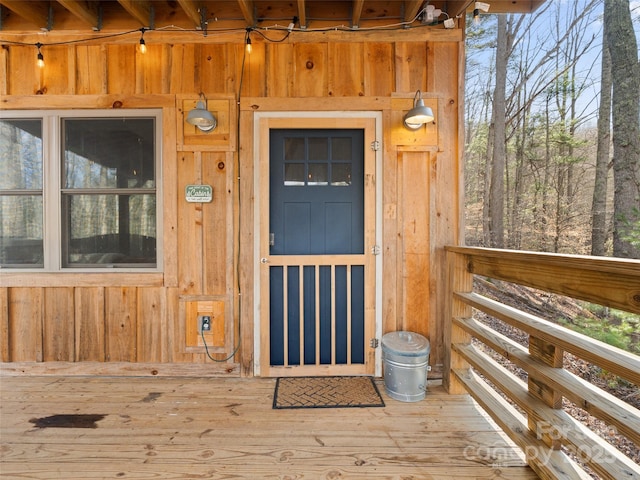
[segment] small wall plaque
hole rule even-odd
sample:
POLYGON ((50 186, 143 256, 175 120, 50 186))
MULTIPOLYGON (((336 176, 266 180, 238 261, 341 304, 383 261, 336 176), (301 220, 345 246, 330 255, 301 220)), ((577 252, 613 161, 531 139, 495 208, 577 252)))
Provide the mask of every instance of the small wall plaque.
POLYGON ((211 185, 187 185, 185 189, 185 198, 187 202, 194 203, 208 203, 212 201, 213 197, 213 189, 211 185))

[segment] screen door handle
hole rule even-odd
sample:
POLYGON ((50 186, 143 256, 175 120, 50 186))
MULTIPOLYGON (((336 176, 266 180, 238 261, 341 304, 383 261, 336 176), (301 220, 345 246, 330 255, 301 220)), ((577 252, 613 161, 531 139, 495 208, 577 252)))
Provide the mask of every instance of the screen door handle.
POLYGON ((274 233, 270 233, 269 236, 269 246, 274 246, 275 244, 275 235, 274 233))

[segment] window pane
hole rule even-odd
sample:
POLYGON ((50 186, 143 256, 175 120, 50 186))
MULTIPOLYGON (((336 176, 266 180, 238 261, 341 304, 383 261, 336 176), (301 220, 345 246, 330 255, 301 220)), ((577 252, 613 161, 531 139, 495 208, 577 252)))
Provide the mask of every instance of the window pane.
POLYGON ((305 160, 305 145, 304 138, 295 138, 289 137, 284 139, 284 157, 285 161, 294 160, 305 160))
POLYGON ((283 167, 285 168, 284 179, 284 186, 303 186, 305 183, 305 163, 288 163, 283 167))
POLYGON ((4 267, 19 266, 43 267, 43 219, 42 196, 38 195, 2 195, 0 199, 0 264, 4 267))
POLYGON ((328 185, 328 163, 308 163, 308 185, 328 185))
POLYGON ((331 167, 332 171, 331 176, 331 186, 347 186, 351 185, 351 163, 333 163, 331 167))
POLYGON ((65 266, 103 266, 132 264, 136 266, 144 265, 156 265, 156 224, 155 220, 156 202, 155 195, 147 194, 143 195, 64 195, 64 215, 67 225, 65 266))
POLYGON ((11 120, 0 120, 0 173, 0 190, 20 189, 41 190, 43 177, 42 164, 42 121, 38 119, 15 119, 11 120))
POLYGON ((332 140, 332 158, 335 162, 335 160, 352 160, 352 143, 351 138, 333 137, 332 140))
POLYGON ((102 119, 83 118, 63 120, 64 138, 64 156, 65 188, 155 188, 154 154, 154 142, 155 118, 124 118, 102 119))
POLYGON ((312 137, 308 139, 309 156, 309 160, 328 160, 328 138, 314 138, 312 137))

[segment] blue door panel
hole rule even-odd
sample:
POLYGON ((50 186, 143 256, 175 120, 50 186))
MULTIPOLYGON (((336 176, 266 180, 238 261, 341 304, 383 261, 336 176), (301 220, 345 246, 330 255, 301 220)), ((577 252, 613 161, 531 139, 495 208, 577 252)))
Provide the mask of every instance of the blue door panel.
MULTIPOLYGON (((271 255, 355 255, 364 254, 364 130, 283 130, 275 129, 270 131, 270 187, 269 226, 274 241, 269 250, 271 255)), ((349 269, 345 266, 335 265, 332 280, 332 266, 270 266, 270 365, 302 365, 331 364, 334 353, 337 364, 364 363, 364 266, 352 266, 350 270, 351 292, 347 292, 349 269), (351 345, 347 346, 349 322, 349 293, 351 298, 350 313, 351 345), (284 284, 284 268, 287 269, 287 285, 284 284), (303 288, 300 292, 300 278, 303 274, 303 288), (283 300, 286 291, 286 310, 283 300), (301 340, 304 344, 301 358, 301 340), (301 301, 303 319, 301 324, 301 301)))

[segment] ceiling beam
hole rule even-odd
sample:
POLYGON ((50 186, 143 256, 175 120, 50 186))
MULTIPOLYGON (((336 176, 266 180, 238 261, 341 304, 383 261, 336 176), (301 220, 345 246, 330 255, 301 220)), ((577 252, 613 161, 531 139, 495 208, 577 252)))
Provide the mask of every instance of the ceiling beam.
POLYGON ((255 26, 256 24, 255 9, 253 0, 238 0, 238 4, 240 8, 244 18, 246 22, 249 26, 255 26))
POLYGON ((40 1, 27 1, 29 2, 18 0, 0 0, 0 4, 1 4, 28 22, 35 24, 40 28, 50 30, 51 26, 50 11, 48 2, 40 1))
POLYGON ((306 11, 305 4, 305 0, 297 0, 298 14, 299 21, 300 27, 304 29, 305 28, 307 27, 306 11))
POLYGON ((88 24, 96 30, 100 30, 100 19, 98 2, 91 1, 69 0, 58 0, 58 3, 61 5, 76 17, 88 24))
POLYGON ((409 22, 413 20, 418 14, 424 2, 423 0, 407 0, 404 5, 405 9, 404 18, 404 22, 409 22))
POLYGON ((354 27, 358 27, 361 17, 364 4, 364 0, 354 0, 352 4, 352 26, 354 27))
POLYGON ((199 3, 194 0, 178 0, 178 3, 182 9, 188 17, 194 24, 198 28, 203 28, 203 20, 201 12, 199 3))
POLYGON ((151 6, 149 2, 144 0, 118 0, 118 3, 132 16, 143 26, 152 28, 153 21, 151 13, 151 6))

